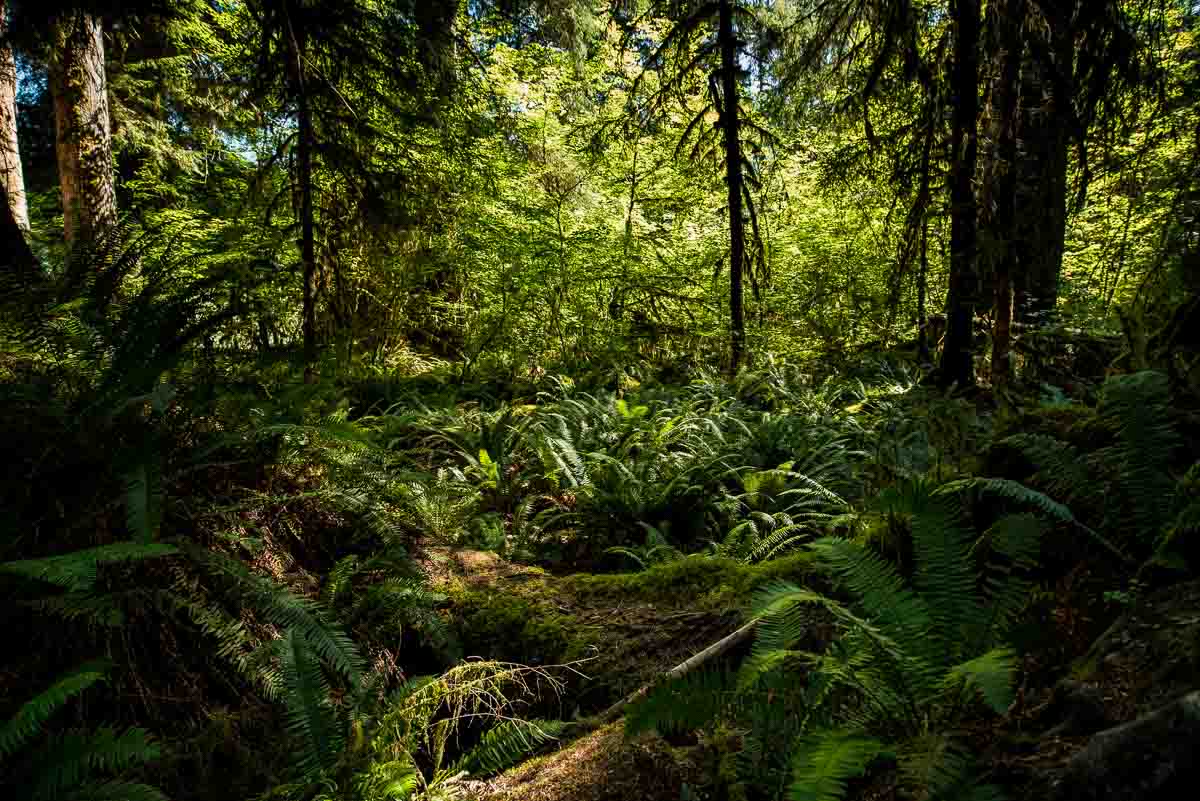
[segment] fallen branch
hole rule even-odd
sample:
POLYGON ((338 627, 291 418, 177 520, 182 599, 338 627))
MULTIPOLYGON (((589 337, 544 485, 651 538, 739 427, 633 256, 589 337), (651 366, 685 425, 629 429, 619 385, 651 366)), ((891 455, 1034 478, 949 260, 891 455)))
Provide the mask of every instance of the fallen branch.
POLYGON ((629 705, 645 696, 660 682, 680 678, 713 659, 717 658, 748 639, 756 627, 758 618, 752 620, 724 638, 709 646, 611 706, 596 717, 596 722, 602 724, 611 722, 621 716, 629 705))

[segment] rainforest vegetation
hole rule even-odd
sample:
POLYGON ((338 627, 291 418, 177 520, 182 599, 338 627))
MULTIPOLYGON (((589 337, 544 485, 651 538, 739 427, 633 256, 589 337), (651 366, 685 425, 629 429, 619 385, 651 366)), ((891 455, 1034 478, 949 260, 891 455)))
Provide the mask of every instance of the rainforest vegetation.
POLYGON ((24 801, 618 801, 1152 799, 1192 796, 1200 767, 1200 5, 1181 0, 0 0, 0 798, 24 801))

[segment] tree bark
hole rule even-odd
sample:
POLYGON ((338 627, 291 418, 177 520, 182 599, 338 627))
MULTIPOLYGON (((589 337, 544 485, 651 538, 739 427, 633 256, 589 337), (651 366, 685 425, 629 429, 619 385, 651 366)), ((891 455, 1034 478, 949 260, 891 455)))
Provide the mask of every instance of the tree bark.
POLYGON ((737 81, 737 45, 733 23, 733 0, 720 0, 718 37, 721 54, 721 91, 722 97, 721 122, 724 138, 730 238, 730 275, 731 373, 736 373, 744 356, 745 338, 743 300, 743 282, 745 247, 745 235, 743 215, 743 182, 740 140, 739 97, 737 81))
POLYGON ((102 24, 98 17, 82 11, 65 12, 53 22, 53 41, 49 69, 56 124, 56 146, 64 219, 64 235, 69 247, 88 247, 105 239, 115 227, 117 220, 109 109, 106 81, 102 24))
MULTIPOLYGON (((1065 242, 1070 135, 1067 106, 1073 99, 1056 97, 1055 82, 1048 77, 1050 66, 1031 56, 1022 65, 1020 83, 1019 135, 1021 146, 1016 165, 1016 213, 1014 235, 1018 268, 1014 274, 1015 316, 1019 321, 1028 323, 1043 321, 1056 306, 1065 242)), ((1072 65, 1072 39, 1067 33, 1055 30, 1050 33, 1054 60, 1059 64, 1072 65)))
POLYGON ((1017 157, 1016 134, 1020 69, 1023 46, 1020 34, 1021 21, 1024 11, 1024 0, 1006 0, 998 6, 994 21, 992 62, 999 67, 993 84, 992 123, 995 144, 988 172, 995 239, 992 256, 993 278, 993 312, 994 316, 991 376, 994 386, 1006 385, 1011 375, 1011 328, 1013 313, 1012 277, 1017 269, 1015 219, 1017 206, 1015 173, 1017 157))
POLYGON ((26 194, 19 148, 16 103, 17 79, 15 61, 11 45, 8 40, 7 11, 7 0, 0 0, 0 182, 3 186, 10 214, 19 230, 28 231, 29 224, 26 194))
POLYGON ((947 301, 947 328, 941 363, 940 382, 943 387, 973 385, 975 379, 973 367, 973 318, 979 290, 975 264, 977 244, 977 212, 973 184, 976 163, 978 98, 978 45, 980 6, 979 0, 955 0, 953 7, 955 33, 951 87, 953 92, 953 129, 951 141, 951 243, 949 289, 947 301))

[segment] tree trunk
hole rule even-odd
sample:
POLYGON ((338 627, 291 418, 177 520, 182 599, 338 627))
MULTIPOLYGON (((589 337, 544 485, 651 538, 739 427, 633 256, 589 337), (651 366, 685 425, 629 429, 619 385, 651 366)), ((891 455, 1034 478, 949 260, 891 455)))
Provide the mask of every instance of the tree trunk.
POLYGON ((3 186, 10 215, 18 228, 26 232, 29 228, 28 212, 18 138, 16 99, 17 83, 16 66, 12 49, 7 37, 7 0, 0 0, 0 182, 3 186))
POLYGON ((104 240, 115 228, 117 217, 108 99, 107 95, 102 24, 98 17, 82 11, 65 12, 54 21, 52 33, 53 39, 49 71, 56 123, 56 145, 66 241, 69 247, 88 247, 104 240))
POLYGON ((317 355, 315 302, 316 284, 315 227, 313 197, 312 159, 314 136, 311 108, 305 72, 306 45, 305 32, 290 31, 293 50, 293 77, 298 104, 298 122, 296 160, 301 236, 301 254, 303 277, 302 319, 304 374, 305 383, 315 383, 317 355))
POLYGON ((973 354, 973 321, 978 292, 978 278, 975 267, 977 230, 976 205, 973 187, 977 145, 979 0, 955 0, 953 7, 955 31, 951 87, 953 94, 952 170, 951 175, 951 243, 949 289, 947 304, 947 328, 941 363, 940 383, 945 387, 953 385, 964 387, 974 385, 973 354))
MULTIPOLYGON (((1019 267, 1014 274, 1015 316, 1023 323, 1043 321, 1057 304, 1059 279, 1065 246, 1070 135, 1065 104, 1072 102, 1070 98, 1055 98, 1054 82, 1049 77, 1050 67, 1032 58, 1023 63, 1020 79, 1019 137, 1021 142, 1016 169, 1016 213, 1014 237, 1018 250, 1016 256, 1019 267)), ((1060 31, 1053 31, 1051 46, 1057 63, 1070 65, 1073 59, 1071 37, 1060 31)))
POLYGON ((920 236, 919 267, 917 285, 917 310, 918 318, 917 341, 918 359, 921 365, 929 364, 931 360, 927 327, 927 309, 928 255, 927 251, 928 243, 928 218, 922 220, 920 236))
POLYGON ((994 21, 992 62, 999 67, 993 86, 992 121, 995 145, 988 172, 995 241, 992 255, 994 300, 993 305, 994 318, 991 375, 993 385, 1000 386, 1007 384, 1011 373, 1011 328, 1013 312, 1012 278, 1017 266, 1015 229, 1016 201, 1016 184, 1015 175, 1017 150, 1016 137, 1020 68, 1023 48, 1020 31, 1024 0, 1007 0, 999 5, 994 21))
POLYGON ((731 373, 736 373, 743 358, 745 343, 743 300, 743 281, 745 246, 745 236, 743 214, 743 181, 740 142, 740 127, 737 76, 737 45, 733 24, 733 0, 720 0, 718 34, 721 53, 721 91, 722 97, 721 122, 724 138, 730 238, 731 373))

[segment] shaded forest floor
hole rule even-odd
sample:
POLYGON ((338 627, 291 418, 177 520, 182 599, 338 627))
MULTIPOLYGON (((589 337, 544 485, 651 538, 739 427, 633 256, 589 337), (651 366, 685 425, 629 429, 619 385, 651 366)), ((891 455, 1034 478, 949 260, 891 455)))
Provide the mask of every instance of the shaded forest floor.
MULTIPOLYGON (((804 581, 806 564, 799 557, 759 567, 730 564, 714 567, 711 560, 687 560, 639 574, 555 576, 542 570, 509 562, 489 552, 431 549, 423 561, 435 584, 453 597, 456 613, 465 613, 469 635, 470 608, 483 602, 488 610, 530 604, 541 618, 549 608, 576 641, 589 647, 568 694, 576 716, 588 714, 649 682, 731 631, 742 620, 738 611, 723 604, 744 588, 782 575, 804 581), (697 595, 695 589, 714 577, 713 590, 697 595)), ((1078 648, 1088 640, 1027 653, 1017 700, 1004 717, 969 722, 968 739, 982 756, 985 778, 1006 788, 1013 798, 1053 798, 1074 764, 1083 761, 1090 739, 1098 732, 1145 716, 1200 685, 1200 582, 1192 582, 1155 593, 1111 622, 1084 652, 1078 648)), ((736 732, 665 738, 655 733, 626 736, 621 720, 563 738, 559 748, 526 761, 492 780, 467 782, 468 797, 477 801, 612 801, 629 798, 666 801, 725 797, 731 789, 722 783, 722 766, 736 742, 736 732)), ((894 771, 884 767, 852 783, 850 797, 862 801, 897 798, 894 771)), ((538 648, 536 624, 529 631, 509 631, 508 648, 538 648)), ((1063 619, 1073 612, 1060 605, 1053 616, 1063 619)), ((734 664, 745 655, 742 650, 728 657, 734 664)))

